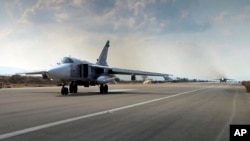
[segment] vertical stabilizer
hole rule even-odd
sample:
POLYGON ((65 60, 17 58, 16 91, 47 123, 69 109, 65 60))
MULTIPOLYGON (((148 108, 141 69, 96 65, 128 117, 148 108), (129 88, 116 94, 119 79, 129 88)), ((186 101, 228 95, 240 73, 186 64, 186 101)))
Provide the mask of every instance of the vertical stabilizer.
POLYGON ((96 64, 98 65, 107 66, 108 66, 107 61, 106 62, 107 58, 109 45, 109 40, 108 40, 105 45, 98 59, 97 60, 96 64))

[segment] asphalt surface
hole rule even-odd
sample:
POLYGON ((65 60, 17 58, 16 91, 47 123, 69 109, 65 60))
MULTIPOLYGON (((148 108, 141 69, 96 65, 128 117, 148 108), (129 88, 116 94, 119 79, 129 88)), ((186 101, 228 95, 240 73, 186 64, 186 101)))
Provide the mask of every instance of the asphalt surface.
POLYGON ((151 140, 174 141, 229 141, 229 124, 250 124, 250 94, 245 92, 244 87, 238 84, 199 84, 190 84, 182 83, 168 84, 158 84, 144 85, 140 84, 112 85, 109 86, 110 93, 106 95, 98 94, 98 87, 93 87, 87 88, 79 87, 79 93, 66 96, 59 95, 60 87, 0 89, 0 140, 12 141, 21 140, 23 141, 28 140, 42 141, 47 140, 60 141, 65 140, 84 141, 116 141, 120 140, 129 141, 147 141, 151 140))

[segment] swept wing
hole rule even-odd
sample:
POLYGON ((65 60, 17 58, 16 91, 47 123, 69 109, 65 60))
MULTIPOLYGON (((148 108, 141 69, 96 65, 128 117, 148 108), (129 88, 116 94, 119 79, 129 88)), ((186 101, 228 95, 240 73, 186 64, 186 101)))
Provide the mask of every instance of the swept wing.
POLYGON ((136 70, 125 69, 117 68, 112 68, 112 73, 115 74, 131 75, 140 75, 155 76, 169 76, 169 74, 159 73, 151 72, 136 70))

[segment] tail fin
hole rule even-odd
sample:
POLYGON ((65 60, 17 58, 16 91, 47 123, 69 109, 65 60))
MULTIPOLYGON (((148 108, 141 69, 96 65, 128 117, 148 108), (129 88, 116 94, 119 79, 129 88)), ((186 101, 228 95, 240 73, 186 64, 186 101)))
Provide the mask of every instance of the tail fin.
POLYGON ((106 62, 107 58, 109 45, 109 40, 108 40, 105 45, 98 59, 97 60, 96 64, 98 65, 107 66, 108 66, 107 61, 106 62))

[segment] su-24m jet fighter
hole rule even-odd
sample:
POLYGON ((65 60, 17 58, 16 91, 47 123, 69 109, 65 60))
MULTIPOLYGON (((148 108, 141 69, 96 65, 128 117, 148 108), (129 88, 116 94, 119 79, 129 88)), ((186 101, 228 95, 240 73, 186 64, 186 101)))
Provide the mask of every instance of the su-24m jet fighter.
POLYGON ((235 79, 230 79, 222 77, 223 78, 217 79, 214 80, 219 80, 221 84, 222 83, 225 83, 229 80, 233 80, 235 79))
POLYGON ((168 74, 159 73, 142 71, 137 70, 133 70, 118 68, 109 67, 107 63, 107 56, 110 43, 111 42, 107 41, 100 55, 95 64, 90 62, 70 57, 64 57, 61 61, 61 62, 49 68, 45 71, 32 72, 22 73, 23 74, 30 75, 41 74, 43 78, 58 80, 62 81, 63 83, 61 90, 61 94, 63 95, 67 95, 69 93, 77 93, 79 85, 86 87, 98 85, 100 89, 100 93, 108 93, 108 86, 107 84, 111 82, 115 82, 115 78, 114 75, 117 74, 127 75, 131 75, 131 80, 135 80, 136 79, 136 75, 157 76, 162 76, 166 80, 168 80, 170 75, 168 74), (65 82, 70 82, 69 89, 65 86, 65 82))

